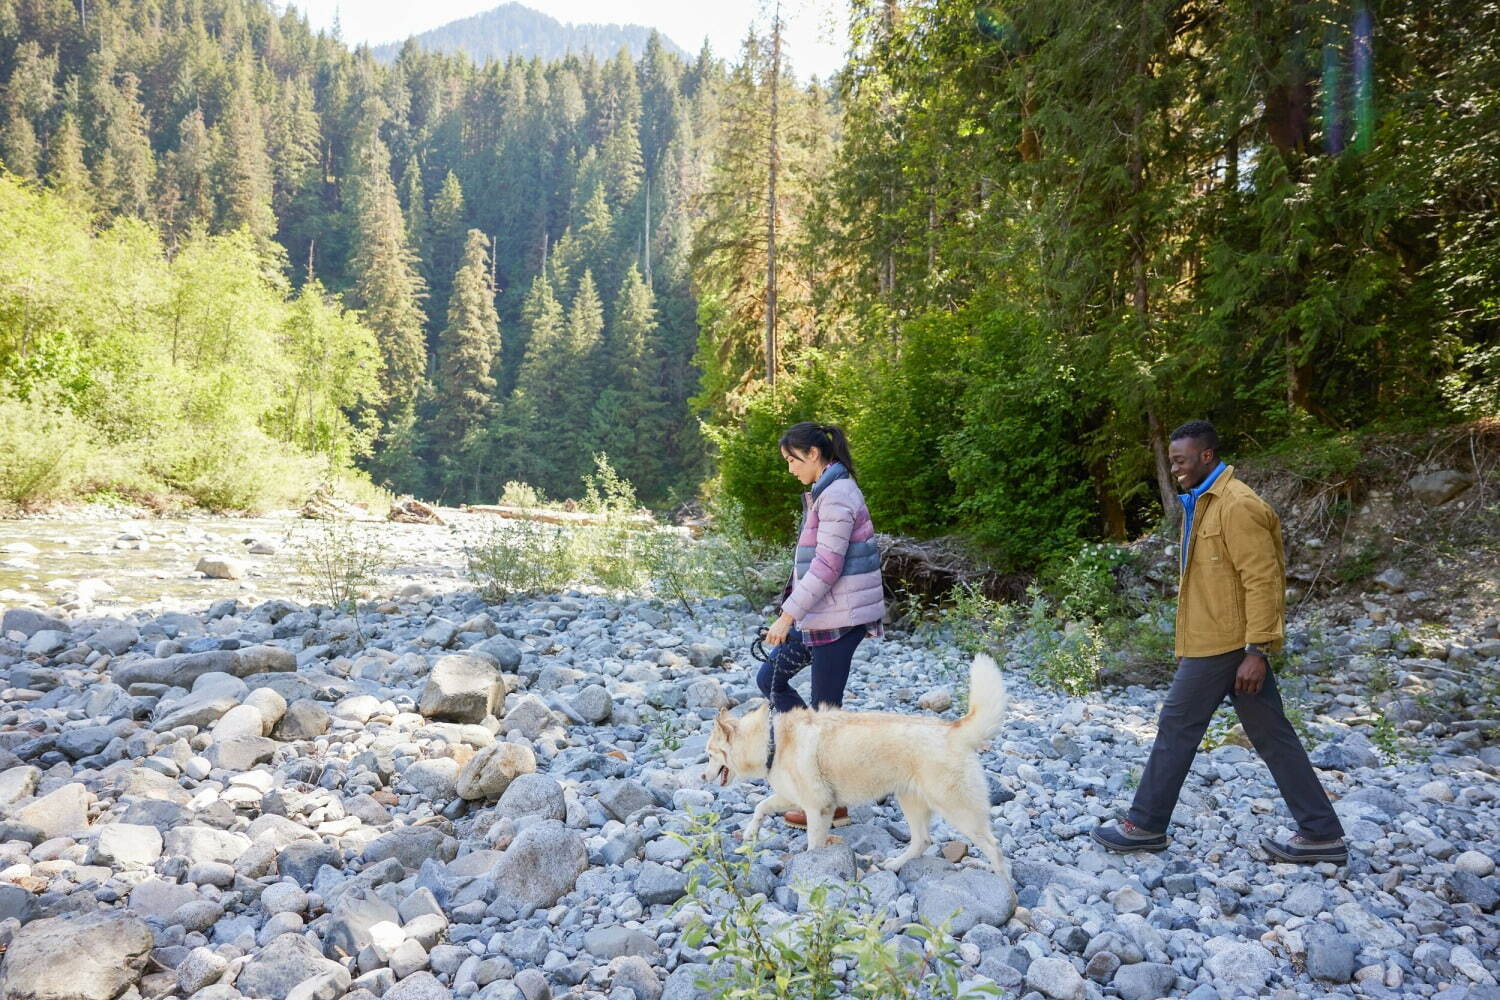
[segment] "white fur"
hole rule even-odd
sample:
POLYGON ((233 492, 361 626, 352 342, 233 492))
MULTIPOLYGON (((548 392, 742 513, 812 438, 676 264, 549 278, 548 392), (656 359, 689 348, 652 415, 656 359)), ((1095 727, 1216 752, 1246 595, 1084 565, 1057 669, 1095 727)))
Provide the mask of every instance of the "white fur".
POLYGON ((970 667, 970 711, 953 723, 937 718, 889 713, 799 709, 776 715, 777 753, 768 775, 765 763, 768 746, 769 708, 764 705, 738 720, 721 711, 709 743, 705 780, 726 784, 734 778, 767 778, 772 793, 758 804, 745 831, 745 840, 754 841, 765 818, 775 811, 796 808, 806 813, 809 848, 826 844, 835 807, 865 804, 894 794, 912 832, 908 849, 884 864, 894 872, 930 847, 930 818, 934 811, 980 848, 994 870, 1008 879, 1011 873, 989 824, 988 785, 975 752, 1000 729, 1009 704, 1000 671, 992 657, 979 653, 970 667))

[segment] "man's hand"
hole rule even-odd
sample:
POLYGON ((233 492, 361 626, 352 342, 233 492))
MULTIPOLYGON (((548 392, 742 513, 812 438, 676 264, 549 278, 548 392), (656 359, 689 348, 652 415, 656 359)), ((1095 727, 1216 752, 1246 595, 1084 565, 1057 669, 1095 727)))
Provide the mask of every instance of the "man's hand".
POLYGON ((1253 653, 1247 653, 1242 660, 1236 673, 1234 690, 1236 694, 1258 694, 1263 686, 1267 671, 1267 661, 1264 656, 1253 653))
POLYGON ((788 614, 782 613, 768 630, 763 643, 768 647, 775 647, 780 645, 785 641, 794 621, 788 614))

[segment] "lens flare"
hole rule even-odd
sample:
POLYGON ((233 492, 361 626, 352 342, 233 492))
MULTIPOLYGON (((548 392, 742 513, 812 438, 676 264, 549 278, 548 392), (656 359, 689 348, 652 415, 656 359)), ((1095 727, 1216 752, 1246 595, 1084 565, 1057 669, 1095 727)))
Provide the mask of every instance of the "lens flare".
POLYGON ((1325 35, 1322 53, 1322 113, 1325 149, 1334 156, 1345 150, 1347 134, 1352 131, 1351 148, 1357 152, 1366 152, 1372 144, 1375 119, 1373 72, 1373 18, 1368 5, 1362 0, 1356 6, 1347 34, 1338 26, 1330 26, 1325 35), (1344 103, 1346 95, 1352 108, 1346 110, 1344 103), (1346 61, 1349 69, 1346 82, 1345 70, 1346 61))
POLYGON ((1368 150, 1372 142, 1375 116, 1373 85, 1373 20, 1368 6, 1362 3, 1357 7, 1353 28, 1353 69, 1355 124, 1354 146, 1357 151, 1362 153, 1368 150))
POLYGON ((1341 90, 1340 71, 1340 51, 1334 28, 1330 27, 1326 33, 1323 48, 1322 68, 1323 126, 1325 147, 1330 154, 1337 155, 1343 148, 1343 122, 1340 98, 1341 90))

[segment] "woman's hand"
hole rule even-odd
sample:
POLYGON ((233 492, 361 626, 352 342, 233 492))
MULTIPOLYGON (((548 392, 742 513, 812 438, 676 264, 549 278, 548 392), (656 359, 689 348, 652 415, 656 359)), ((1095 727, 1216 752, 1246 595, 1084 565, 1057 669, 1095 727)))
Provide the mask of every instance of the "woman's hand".
POLYGON ((775 647, 781 645, 786 639, 794 621, 788 614, 782 613, 768 630, 763 643, 769 647, 775 647))

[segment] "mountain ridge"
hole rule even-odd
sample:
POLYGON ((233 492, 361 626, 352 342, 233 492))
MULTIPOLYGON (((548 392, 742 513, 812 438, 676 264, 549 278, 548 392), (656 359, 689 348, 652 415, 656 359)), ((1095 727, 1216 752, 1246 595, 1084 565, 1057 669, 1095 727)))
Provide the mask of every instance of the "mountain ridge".
POLYGON ((518 2, 510 2, 471 16, 452 21, 401 40, 371 46, 371 53, 382 62, 394 60, 408 41, 413 41, 423 50, 446 53, 464 52, 479 63, 491 59, 503 60, 513 55, 524 58, 539 57, 545 62, 573 54, 590 53, 601 59, 612 58, 623 46, 635 60, 642 55, 653 32, 659 35, 665 48, 679 57, 688 58, 688 53, 660 30, 636 24, 567 23, 518 2))

